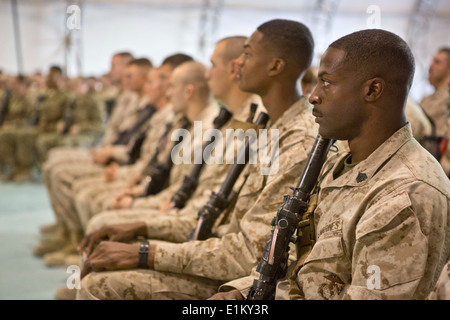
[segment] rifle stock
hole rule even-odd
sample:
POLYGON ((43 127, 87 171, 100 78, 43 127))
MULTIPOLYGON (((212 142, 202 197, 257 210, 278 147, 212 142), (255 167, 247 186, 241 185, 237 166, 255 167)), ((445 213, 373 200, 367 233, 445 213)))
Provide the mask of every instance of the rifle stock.
MULTIPOLYGON (((195 164, 189 176, 186 175, 181 186, 171 198, 171 207, 180 209, 184 207, 186 203, 191 197, 195 191, 198 185, 198 180, 204 164, 206 159, 202 159, 202 162, 198 164, 195 164)), ((214 129, 219 129, 228 122, 232 115, 225 107, 221 107, 219 114, 214 120, 214 129)), ((204 150, 213 143, 215 143, 211 136, 209 140, 203 147, 202 153, 203 155, 204 150)))
MULTIPOLYGON (((204 240, 208 238, 212 235, 212 227, 222 211, 226 209, 234 198, 234 194, 232 191, 234 185, 247 164, 249 151, 251 142, 247 138, 243 150, 240 150, 237 161, 231 168, 227 175, 227 176, 218 193, 213 192, 209 200, 199 211, 197 224, 189 236, 187 241, 198 240, 204 240)), ((262 112, 261 111, 255 124, 265 126, 270 118, 266 113, 262 112)))
MULTIPOLYGON (((274 299, 276 286, 278 280, 284 277, 288 266, 289 248, 290 242, 296 243, 298 239, 295 234, 303 214, 307 211, 310 196, 316 184, 317 180, 330 148, 335 141, 318 136, 309 155, 301 176, 292 196, 285 195, 283 203, 271 223, 273 227, 271 238, 266 245, 261 259, 256 269, 260 274, 259 279, 255 279, 246 300, 269 300, 274 299)), ((310 239, 309 244, 313 244, 315 239, 310 239)), ((307 225, 308 228, 312 228, 313 226, 307 225)))

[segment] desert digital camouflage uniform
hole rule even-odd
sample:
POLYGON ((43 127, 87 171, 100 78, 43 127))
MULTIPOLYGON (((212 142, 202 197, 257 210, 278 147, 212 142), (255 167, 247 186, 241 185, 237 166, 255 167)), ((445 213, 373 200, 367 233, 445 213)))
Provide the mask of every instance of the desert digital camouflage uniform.
MULTIPOLYGON (((178 184, 174 184, 170 186, 156 195, 142 198, 138 198, 134 201, 131 209, 117 210, 108 210, 99 214, 92 219, 88 227, 88 233, 93 231, 105 225, 128 223, 135 221, 145 221, 149 226, 149 232, 154 232, 155 228, 163 231, 162 235, 158 232, 154 237, 163 237, 170 230, 159 229, 154 223, 154 218, 157 217, 161 220, 166 219, 160 216, 159 209, 162 203, 171 198, 181 185, 182 179, 178 184)), ((220 187, 232 165, 232 161, 229 162, 223 161, 223 164, 205 163, 199 179, 197 188, 183 209, 172 208, 164 215, 183 217, 186 213, 191 221, 193 212, 195 214, 208 200, 211 194, 211 190, 216 190, 220 187)), ((242 128, 244 130, 249 125, 245 123, 250 113, 250 104, 255 103, 259 106, 254 117, 254 121, 258 117, 259 113, 265 111, 259 96, 252 95, 242 106, 238 112, 221 130, 222 135, 225 136, 226 130, 242 128)), ((168 222, 172 224, 174 230, 178 228, 186 231, 177 234, 178 238, 177 242, 185 240, 185 234, 191 230, 191 224, 185 224, 180 220, 172 221, 172 218, 168 218, 168 222)), ((227 145, 221 140, 216 141, 218 146, 223 145, 223 154, 226 155, 227 145)), ((245 178, 242 175, 235 185, 238 190, 243 183, 245 178)), ((184 169, 183 177, 190 174, 190 171, 184 169)), ((104 201, 102 205, 103 209, 107 207, 108 202, 104 201)), ((174 175, 179 173, 174 171, 174 175)))
MULTIPOLYGON (((73 154, 73 158, 56 158, 50 159, 43 165, 43 179, 45 183, 51 204, 58 224, 64 224, 63 215, 73 215, 72 205, 72 184, 81 177, 86 177, 98 175, 103 175, 105 166, 95 164, 91 157, 83 157, 73 154)), ((126 106, 131 110, 128 114, 122 121, 124 124, 124 128, 131 128, 136 121, 138 111, 145 106, 148 98, 144 97, 139 100, 130 100, 131 105, 126 106)), ((68 150, 77 150, 73 148, 62 148, 68 150)), ((88 153, 85 149, 83 152, 88 153)))
MULTIPOLYGON (((58 147, 82 147, 86 148, 92 146, 95 140, 99 137, 102 132, 102 120, 99 103, 94 98, 92 94, 87 94, 82 96, 72 97, 72 98, 66 112, 71 112, 71 119, 72 123, 71 127, 75 125, 79 127, 79 132, 71 135, 69 131, 66 135, 59 132, 43 134, 37 139, 37 148, 42 160, 51 148, 58 147), (69 108, 73 108, 73 110, 69 110, 69 108)), ((64 117, 60 123, 64 123, 65 119, 64 117)))
MULTIPOLYGON (((104 180, 104 176, 105 166, 98 165, 93 163, 86 162, 79 164, 71 163, 66 166, 62 164, 53 168, 50 180, 50 188, 48 189, 54 210, 58 220, 63 222, 70 230, 81 232, 81 228, 79 218, 74 207, 74 197, 76 193, 81 187, 85 185, 84 180, 88 181, 88 184, 93 181, 104 180)), ((165 127, 165 123, 174 116, 170 109, 168 113, 164 108, 158 112, 149 120, 151 132, 158 133, 165 127)), ((144 141, 143 150, 152 150, 150 146, 146 145, 144 141)), ((138 161, 130 167, 135 167, 139 165, 138 161)))
MULTIPOLYGON (((116 192, 129 186, 130 174, 124 175, 124 170, 127 171, 126 167, 122 169, 121 178, 113 183, 106 183, 104 181, 97 181, 96 183, 76 188, 80 191, 75 194, 75 204, 81 221, 86 222, 94 215, 102 212, 102 204, 97 202, 106 196, 113 197, 116 192)), ((193 164, 194 150, 200 148, 201 151, 202 139, 196 138, 194 134, 195 127, 193 123, 184 129, 190 134, 191 139, 181 143, 179 146, 183 150, 183 144, 189 141, 191 157, 191 162, 184 164, 173 165, 170 174, 167 188, 171 188, 173 185, 180 186, 182 182, 183 177, 191 171, 193 164)), ((167 135, 163 148, 160 149, 156 159, 158 163, 164 163, 171 158, 171 154, 174 143, 171 141, 171 137, 180 127, 181 115, 174 121, 174 125, 167 135)), ((213 121, 219 111, 219 106, 214 102, 208 105, 202 112, 199 119, 202 125, 201 129, 202 131, 195 134, 201 134, 202 138, 205 132, 213 127, 213 121)), ((133 171, 134 175, 138 174, 141 177, 146 177, 150 168, 140 166, 141 170, 137 172, 133 171)), ((152 148, 150 153, 143 155, 148 164, 155 153, 156 148, 152 148)), ((141 188, 144 192, 146 182, 144 181, 141 188)), ((158 139, 153 138, 154 142, 158 142, 158 139)))
MULTIPOLYGON (((134 124, 135 118, 135 111, 138 106, 139 100, 137 93, 129 91, 124 91, 119 95, 111 116, 102 135, 100 146, 110 146, 117 139, 121 131, 129 129, 134 124)), ((47 161, 43 164, 43 173, 44 181, 48 180, 52 170, 61 163, 66 164, 73 162, 92 162, 92 157, 86 148, 70 147, 58 147, 53 149, 49 152, 47 161)))
MULTIPOLYGON (((426 298, 440 273, 449 253, 449 227, 450 183, 438 163, 412 136, 410 125, 407 124, 396 132, 366 159, 339 175, 349 154, 333 156, 325 164, 314 218, 316 230, 316 242, 310 253, 301 257, 297 270, 290 294, 292 298, 307 299, 422 299, 426 298), (379 281, 373 280, 374 270, 379 270, 379 281)), ((277 291, 277 298, 286 297, 286 287, 277 291)))
MULTIPOLYGON (((135 219, 140 220, 139 215, 145 216, 157 214, 162 203, 170 199, 181 186, 182 180, 177 183, 171 183, 171 185, 156 195, 136 199, 133 203, 132 210, 134 214, 122 214, 131 210, 123 211, 108 211, 101 214, 103 218, 99 217, 95 219, 95 225, 91 226, 91 230, 96 229, 101 225, 108 224, 116 224, 122 222, 130 222, 135 219)), ((232 165, 226 163, 221 165, 205 163, 199 181, 197 188, 188 203, 195 200, 195 204, 190 206, 186 211, 197 211, 209 199, 210 191, 219 187, 232 165)), ((237 114, 232 117, 243 124, 250 115, 250 103, 255 103, 259 106, 253 119, 256 119, 260 111, 265 111, 259 96, 252 95, 248 100, 244 102, 237 114)), ((111 200, 111 194, 99 194, 94 200, 91 210, 98 213, 100 209, 107 210, 111 200)), ((185 175, 189 175, 191 168, 181 165, 183 172, 176 170, 171 171, 171 176, 184 178, 185 175)), ((238 122, 229 121, 221 130, 224 136, 226 129, 231 129, 231 126, 238 126, 238 122)), ((178 213, 178 209, 175 208, 170 210, 178 213)), ((216 141, 217 145, 220 145, 221 141, 216 141)), ((180 167, 175 164, 174 169, 180 167)))
POLYGON ((435 286, 435 287, 429 295, 427 299, 430 300, 450 300, 450 260, 444 267, 438 280, 435 286))
POLYGON ((271 124, 268 129, 279 129, 279 153, 275 145, 272 153, 271 144, 262 148, 273 155, 271 165, 259 163, 248 167, 248 178, 238 198, 234 209, 224 224, 214 229, 217 236, 204 241, 196 241, 177 243, 151 241, 156 247, 154 270, 136 270, 92 273, 83 278, 77 299, 107 298, 114 299, 124 298, 131 299, 167 299, 183 297, 185 299, 205 299, 214 294, 221 283, 248 275, 259 259, 270 232, 270 222, 282 201, 282 193, 289 192, 289 187, 294 186, 302 170, 317 133, 317 127, 311 113, 311 107, 303 97, 287 110, 276 122, 271 124), (263 175, 262 172, 267 173, 266 169, 270 170, 269 175, 263 175), (273 166, 278 161, 279 167, 273 166))
POLYGON ((432 131, 432 127, 430 122, 421 107, 410 98, 408 98, 405 107, 405 112, 406 118, 410 124, 414 138, 421 143, 422 138, 427 135, 431 135, 432 131))
MULTIPOLYGON (((448 89, 441 89, 430 95, 423 98, 420 104, 424 111, 433 121, 435 125, 436 131, 436 135, 445 137, 450 140, 450 119, 449 100, 450 98, 448 89)), ((446 152, 442 157, 440 162, 443 168, 448 177, 450 174, 450 148, 448 145, 446 152)))

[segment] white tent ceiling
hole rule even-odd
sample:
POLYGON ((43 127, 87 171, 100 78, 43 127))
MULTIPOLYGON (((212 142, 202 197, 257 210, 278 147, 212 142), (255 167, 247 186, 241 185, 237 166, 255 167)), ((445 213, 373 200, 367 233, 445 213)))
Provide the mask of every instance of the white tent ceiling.
POLYGON ((14 74, 21 68, 18 60, 11 3, 17 1, 23 72, 45 71, 51 63, 67 65, 68 74, 99 75, 107 71, 111 54, 120 50, 129 50, 137 56, 147 56, 157 65, 164 57, 178 51, 183 51, 206 63, 216 41, 222 37, 239 34, 250 35, 258 25, 270 19, 279 18, 298 20, 309 26, 315 38, 316 50, 315 65, 329 43, 344 35, 357 30, 369 28, 373 11, 368 12, 369 6, 377 6, 380 14, 379 27, 397 33, 409 43, 416 57, 417 71, 412 93, 417 100, 430 89, 426 80, 427 67, 434 51, 439 47, 450 44, 450 0, 234 0, 69 0, 0 0, 0 38, 2 42, 0 53, 0 69, 14 74), (68 5, 79 5, 81 14, 80 29, 68 32, 67 23, 70 13, 66 13, 68 5), (71 39, 71 46, 68 52, 64 39, 71 39))

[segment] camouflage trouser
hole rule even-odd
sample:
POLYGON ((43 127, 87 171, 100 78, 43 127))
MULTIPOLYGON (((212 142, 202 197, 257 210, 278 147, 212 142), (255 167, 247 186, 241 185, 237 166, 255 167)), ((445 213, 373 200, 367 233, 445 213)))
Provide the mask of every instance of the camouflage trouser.
POLYGON ((220 281, 195 276, 179 274, 175 273, 141 269, 133 269, 135 270, 91 273, 84 277, 81 283, 81 288, 77 294, 77 299, 82 300, 92 299, 111 300, 200 300, 209 298, 216 293, 222 282, 220 281))
POLYGON ((115 194, 120 190, 127 187, 127 181, 121 180, 109 182, 105 182, 105 178, 102 176, 93 176, 95 177, 84 178, 77 181, 73 184, 74 198, 74 204, 82 226, 85 231, 88 222, 92 216, 103 211, 103 203, 107 198, 111 201, 115 194))
POLYGON ((47 153, 53 148, 57 146, 60 139, 60 134, 56 133, 41 133, 38 137, 36 143, 36 148, 38 152, 39 156, 40 163, 44 163, 47 157, 47 153))
POLYGON ((110 225, 115 225, 131 223, 141 221, 145 221, 148 219, 156 218, 160 216, 159 211, 150 209, 124 209, 120 210, 115 210, 105 211, 98 214, 92 217, 89 221, 85 230, 87 234, 91 233, 105 226, 110 225))
POLYGON ((79 233, 82 229, 80 221, 74 205, 74 200, 73 185, 75 181, 84 177, 99 175, 103 175, 104 168, 100 166, 90 163, 81 163, 71 162, 66 164, 62 164, 57 166, 51 170, 50 182, 49 197, 55 210, 55 214, 62 220, 68 229, 79 233))
POLYGON ((62 136, 58 144, 61 147, 69 147, 74 148, 79 147, 85 149, 91 147, 94 143, 96 139, 96 137, 92 134, 78 134, 74 135, 68 135, 62 136))
POLYGON ((13 171, 20 171, 29 170, 32 168, 34 160, 34 148, 35 142, 38 136, 38 130, 35 128, 5 128, 0 131, 0 154, 2 159, 2 163, 11 166, 13 171))

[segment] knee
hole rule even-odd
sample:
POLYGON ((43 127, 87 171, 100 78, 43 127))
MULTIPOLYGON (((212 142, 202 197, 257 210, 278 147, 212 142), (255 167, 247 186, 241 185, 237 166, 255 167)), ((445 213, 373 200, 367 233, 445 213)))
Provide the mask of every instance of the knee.
POLYGON ((79 300, 104 300, 105 296, 101 288, 101 283, 99 282, 100 278, 98 273, 90 273, 83 278, 81 282, 80 288, 77 292, 76 299, 79 300))

